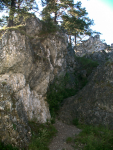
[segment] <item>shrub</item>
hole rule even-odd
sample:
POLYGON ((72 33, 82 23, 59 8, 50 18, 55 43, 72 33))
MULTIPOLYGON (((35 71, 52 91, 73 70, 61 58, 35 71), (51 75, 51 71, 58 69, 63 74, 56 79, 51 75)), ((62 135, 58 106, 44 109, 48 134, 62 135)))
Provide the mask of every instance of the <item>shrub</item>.
POLYGON ((53 136, 55 135, 57 131, 53 125, 48 123, 42 124, 38 124, 33 122, 29 122, 29 125, 31 129, 32 133, 32 137, 31 141, 29 145, 29 148, 27 149, 32 150, 49 150, 48 145, 53 136))
POLYGON ((52 118, 53 116, 54 118, 58 110, 61 105, 61 104, 65 98, 75 95, 76 91, 77 90, 73 89, 66 88, 66 86, 69 81, 69 76, 67 73, 65 76, 61 76, 61 77, 55 79, 54 83, 51 83, 48 89, 47 95, 47 99, 46 99, 49 104, 49 107, 52 118))
POLYGON ((87 125, 83 124, 79 124, 78 127, 82 129, 82 130, 79 135, 76 136, 74 140, 76 145, 75 148, 77 148, 81 145, 83 146, 81 146, 83 150, 112 150, 113 148, 113 131, 109 130, 107 127, 99 126, 87 125))
POLYGON ((86 56, 80 57, 75 56, 75 58, 81 66, 81 68, 87 71, 87 76, 89 76, 94 68, 98 66, 99 65, 97 61, 94 61, 90 59, 86 58, 84 57, 86 56))

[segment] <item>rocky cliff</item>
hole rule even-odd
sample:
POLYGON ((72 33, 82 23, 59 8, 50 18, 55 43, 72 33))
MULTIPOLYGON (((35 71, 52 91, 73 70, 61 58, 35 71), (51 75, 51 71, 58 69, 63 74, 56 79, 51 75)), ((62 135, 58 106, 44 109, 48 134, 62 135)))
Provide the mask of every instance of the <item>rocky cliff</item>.
POLYGON ((53 81, 55 76, 60 76, 61 74, 65 74, 67 66, 67 59, 69 64, 74 60, 72 54, 71 56, 67 48, 67 36, 63 32, 54 34, 49 34, 45 36, 39 36, 39 34, 42 29, 41 21, 34 17, 27 20, 25 26, 17 29, 15 28, 6 30, 2 37, 0 41, 0 138, 3 142, 7 143, 11 143, 19 147, 23 147, 27 146, 31 135, 29 126, 27 124, 28 121, 33 121, 41 123, 44 123, 51 118, 48 105, 46 101, 45 101, 47 89, 48 89, 49 83, 53 81))
POLYGON ((59 113, 59 117, 65 122, 69 123, 73 121, 72 120, 77 118, 79 121, 87 124, 100 125, 102 125, 110 127, 112 130, 113 128, 113 79, 113 66, 112 53, 110 53, 108 57, 109 59, 104 61, 104 63, 99 65, 96 70, 93 71, 88 83, 83 89, 78 92, 78 94, 72 97, 68 98, 64 100, 64 104, 61 109, 59 113))
POLYGON ((80 56, 80 57, 85 55, 86 54, 92 54, 90 53, 101 51, 106 49, 107 48, 107 44, 103 43, 100 39, 100 36, 98 35, 93 36, 95 37, 91 36, 88 40, 82 41, 82 43, 77 44, 75 47, 75 51, 76 55, 80 56))
MULTIPOLYGON (((69 88, 68 92, 72 94, 78 92, 78 94, 74 96, 64 100, 64 104, 60 111, 59 116, 63 121, 70 122, 77 117, 81 121, 90 124, 99 124, 108 125, 113 129, 113 84, 112 80, 113 76, 113 53, 108 54, 104 51, 99 51, 105 49, 105 45, 100 40, 98 36, 92 37, 87 41, 78 46, 79 53, 81 57, 81 49, 84 56, 91 59, 90 61, 80 57, 81 58, 75 57, 74 49, 68 48, 68 42, 67 35, 61 31, 61 30, 53 34, 40 34, 43 29, 42 24, 40 20, 34 17, 33 17, 26 20, 25 26, 12 27, 2 32, 2 36, 0 42, 0 140, 6 144, 10 143, 15 146, 20 147, 20 149, 27 147, 31 138, 31 130, 28 124, 28 121, 34 121, 40 123, 44 123, 51 119, 51 117, 48 104, 46 100, 47 92, 50 83, 54 81, 55 77, 59 77, 66 74, 66 71, 69 74, 70 78, 67 85, 62 82, 59 84, 64 88, 64 89, 59 92, 59 97, 63 97, 61 94, 64 92, 64 96, 68 95, 66 90, 69 88), (93 61, 97 61, 100 65, 97 67, 97 64, 93 61), (86 86, 87 80, 89 82, 86 86), (96 66, 97 69, 93 70, 96 66), (84 85, 85 87, 81 89, 84 85)), ((58 91, 53 87, 56 95, 58 91)))

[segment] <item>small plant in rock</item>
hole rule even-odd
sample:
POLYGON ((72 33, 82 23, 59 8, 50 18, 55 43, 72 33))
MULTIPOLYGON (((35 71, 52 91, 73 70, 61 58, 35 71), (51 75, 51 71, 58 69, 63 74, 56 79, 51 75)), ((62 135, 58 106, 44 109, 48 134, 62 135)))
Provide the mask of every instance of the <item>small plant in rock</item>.
POLYGON ((7 85, 7 82, 3 81, 2 84, 3 86, 7 85))
POLYGON ((70 143, 74 140, 73 139, 72 137, 68 137, 66 140, 66 143, 70 143))
POLYGON ((17 125, 13 123, 13 129, 16 130, 17 126, 17 125))
POLYGON ((73 119, 72 124, 76 126, 77 125, 79 125, 79 121, 78 118, 74 118, 76 119, 73 119))

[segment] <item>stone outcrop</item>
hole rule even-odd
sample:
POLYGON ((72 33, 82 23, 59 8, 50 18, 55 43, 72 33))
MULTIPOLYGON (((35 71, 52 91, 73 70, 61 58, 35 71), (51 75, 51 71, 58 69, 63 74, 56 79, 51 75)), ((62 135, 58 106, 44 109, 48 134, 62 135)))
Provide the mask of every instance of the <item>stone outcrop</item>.
MULTIPOLYGON (((41 123, 44 123, 51 118, 48 105, 46 101, 45 101, 47 89, 49 85, 49 83, 53 81, 55 76, 59 76, 66 73, 67 63, 66 58, 69 62, 73 61, 68 58, 70 54, 68 53, 67 44, 68 44, 66 35, 63 33, 49 34, 45 36, 39 36, 40 31, 42 27, 40 20, 34 17, 27 20, 25 25, 22 29, 18 29, 8 30, 4 33, 0 42, 0 85, 1 87, 0 94, 0 140, 6 143, 11 143, 17 146, 22 147, 26 146, 30 138, 30 129, 27 124, 27 121, 33 121, 41 123)), ((71 58, 74 56, 70 56, 71 58)))
MULTIPOLYGON (((12 88, 7 82, 2 80, 1 82, 0 80, 0 140, 6 144, 12 143, 11 144, 14 146, 22 148, 27 148, 29 142, 31 137, 31 131, 28 125, 27 117, 24 108, 24 106, 21 100, 16 98, 16 96, 13 89, 12 88)), ((6 76, 4 74, 3 78, 6 79, 6 76)), ((1 75, 0 78, 1 80, 1 75)))
POLYGON ((101 50, 103 51, 94 52, 90 54, 86 54, 84 57, 88 58, 94 61, 96 61, 100 64, 102 64, 106 62, 106 60, 110 59, 109 58, 109 55, 112 55, 110 53, 106 53, 106 51, 105 50, 101 50))
POLYGON ((100 65, 93 73, 91 79, 87 85, 76 95, 72 97, 68 98, 64 100, 64 104, 60 111, 59 116, 62 120, 68 122, 68 123, 72 122, 73 119, 78 118, 79 120, 80 121, 89 124, 98 125, 100 124, 105 126, 109 125, 108 126, 113 129, 113 79, 113 61, 109 61, 104 64, 105 65, 100 65))
POLYGON ((113 44, 112 42, 110 49, 113 50, 113 44))
POLYGON ((80 57, 85 55, 86 54, 92 54, 90 53, 101 51, 106 49, 107 45, 108 44, 103 43, 100 39, 100 36, 98 35, 93 36, 95 37, 91 36, 88 40, 84 41, 82 41, 82 43, 77 44, 75 47, 75 52, 77 56, 81 56, 80 57))

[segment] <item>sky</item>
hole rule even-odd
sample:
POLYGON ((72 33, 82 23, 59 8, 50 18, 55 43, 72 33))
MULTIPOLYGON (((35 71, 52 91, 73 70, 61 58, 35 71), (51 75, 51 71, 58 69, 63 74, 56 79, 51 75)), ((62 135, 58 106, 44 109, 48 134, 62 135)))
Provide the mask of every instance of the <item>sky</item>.
MULTIPOLYGON (((100 38, 100 39, 105 40, 105 41, 108 45, 112 45, 110 44, 113 43, 113 0, 81 0, 82 4, 82 7, 85 7, 88 13, 89 18, 94 20, 94 26, 90 27, 94 30, 96 30, 96 31, 101 33, 100 38)), ((77 1, 75 0, 75 4, 77 1)))

